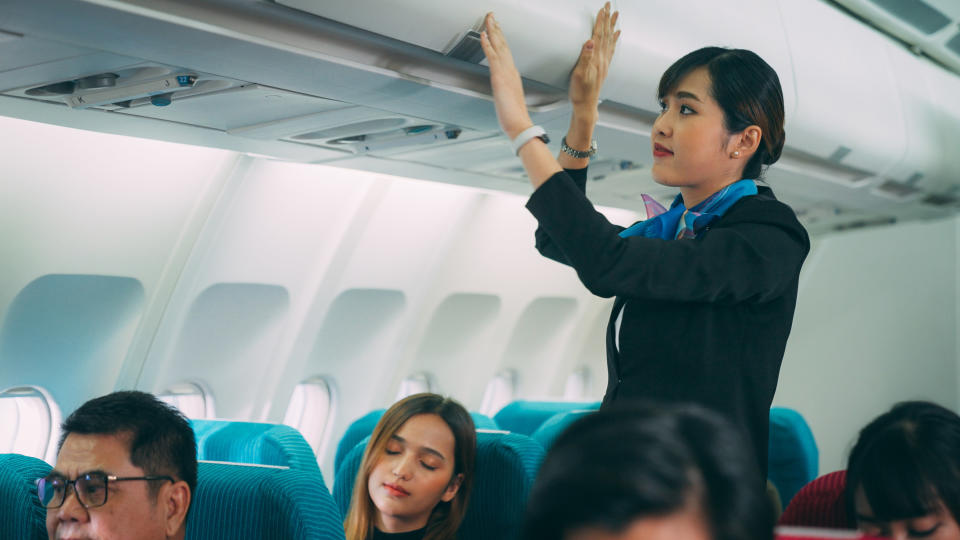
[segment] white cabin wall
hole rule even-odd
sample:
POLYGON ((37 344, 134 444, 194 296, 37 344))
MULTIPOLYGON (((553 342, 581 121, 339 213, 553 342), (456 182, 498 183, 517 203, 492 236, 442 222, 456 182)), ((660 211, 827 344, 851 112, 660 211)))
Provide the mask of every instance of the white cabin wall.
POLYGON ((0 386, 41 385, 47 388, 66 415, 87 398, 134 385, 145 350, 140 345, 149 343, 186 258, 212 204, 236 159, 236 154, 218 150, 77 130, 0 117, 0 164, 0 230, 4 231, 0 245, 0 322, 0 386))
POLYGON ((820 473, 844 468, 849 451, 861 427, 900 400, 930 399, 956 411, 958 406, 957 279, 958 259, 958 221, 950 219, 931 222, 911 223, 832 235, 816 240, 803 270, 794 325, 787 347, 774 404, 793 408, 804 414, 816 438, 820 453, 820 473))

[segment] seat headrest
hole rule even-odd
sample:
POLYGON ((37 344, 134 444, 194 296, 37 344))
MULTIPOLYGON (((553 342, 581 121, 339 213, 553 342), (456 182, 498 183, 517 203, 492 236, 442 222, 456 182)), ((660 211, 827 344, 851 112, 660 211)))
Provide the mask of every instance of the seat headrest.
POLYGON ((500 428, 516 433, 531 435, 548 419, 558 413, 574 410, 598 410, 601 402, 532 401, 514 401, 507 405, 494 416, 494 420, 500 428))
POLYGON ((593 410, 574 410, 566 412, 561 412, 554 415, 545 421, 533 434, 531 438, 541 445, 545 450, 549 450, 556 438, 573 423, 580 418, 597 411, 593 410))
POLYGON ((778 490, 782 502, 786 506, 799 489, 817 477, 819 466, 819 458, 817 446, 812 432, 802 415, 793 409, 779 407, 775 407, 770 410, 768 453, 768 477, 778 490))
POLYGON ((309 444, 297 430, 289 426, 278 424, 216 420, 191 420, 197 440, 198 459, 203 460, 270 465, 287 466, 294 469, 319 470, 316 457, 309 444))
POLYGON ((36 480, 47 475, 51 469, 50 465, 43 461, 32 457, 15 454, 0 454, 0 538, 31 540, 47 540, 46 523, 46 509, 41 505, 36 493, 36 480))

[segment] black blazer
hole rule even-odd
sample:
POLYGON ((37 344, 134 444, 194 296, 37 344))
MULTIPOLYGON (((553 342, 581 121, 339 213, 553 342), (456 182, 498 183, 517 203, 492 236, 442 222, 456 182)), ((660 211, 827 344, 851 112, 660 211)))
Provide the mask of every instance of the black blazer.
POLYGON ((759 186, 759 194, 740 199, 719 219, 692 240, 667 240, 639 237, 619 238, 622 227, 611 224, 585 197, 586 169, 557 173, 535 191, 526 206, 538 221, 535 246, 543 255, 574 268, 583 284, 598 297, 617 296, 607 329, 608 384, 604 404, 627 399, 697 403, 723 414, 744 432, 755 453, 760 471, 766 478, 769 413, 794 312, 801 266, 809 250, 809 237, 790 207, 776 200, 770 188, 759 186), (614 343, 614 321, 623 308, 619 352, 614 343))

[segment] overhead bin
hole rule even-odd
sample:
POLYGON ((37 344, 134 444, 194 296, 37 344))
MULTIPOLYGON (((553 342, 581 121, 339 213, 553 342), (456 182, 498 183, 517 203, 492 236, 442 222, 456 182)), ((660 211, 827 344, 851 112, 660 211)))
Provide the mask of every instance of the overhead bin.
MULTIPOLYGON (((510 0, 493 0, 481 3, 466 1, 406 0, 402 2, 384 2, 380 0, 353 0, 349 2, 332 2, 325 0, 275 0, 281 4, 338 22, 447 55, 454 55, 466 62, 485 63, 482 55, 467 53, 482 27, 483 16, 489 11, 494 12, 509 41, 518 69, 525 78, 561 89, 567 88, 569 76, 584 42, 591 34, 594 17, 602 3, 577 0, 556 0, 549 2, 517 2, 510 0)), ((652 0, 641 5, 614 2, 614 9, 620 9, 621 39, 601 98, 647 111, 657 111, 655 91, 661 74, 674 61, 686 53, 706 45, 715 45, 748 48, 758 53, 776 69, 781 79, 789 113, 795 100, 790 57, 776 4, 766 0, 748 0, 738 3, 737 10, 717 9, 714 0, 699 0, 681 3, 668 0, 652 0)), ((566 101, 561 93, 557 99, 566 101)))
POLYGON ((903 109, 896 75, 886 54, 876 54, 889 48, 890 40, 851 17, 836 17, 836 8, 823 2, 779 0, 792 58, 798 99, 796 113, 786 124, 787 145, 824 160, 881 175, 903 158, 906 141, 903 109))

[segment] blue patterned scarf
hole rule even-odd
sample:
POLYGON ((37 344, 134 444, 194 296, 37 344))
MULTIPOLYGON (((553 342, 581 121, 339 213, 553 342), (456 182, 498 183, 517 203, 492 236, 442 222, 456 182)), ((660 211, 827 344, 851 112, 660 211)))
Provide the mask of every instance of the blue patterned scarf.
POLYGON ((729 185, 712 195, 689 210, 684 207, 682 195, 678 194, 668 210, 646 194, 643 195, 648 219, 637 223, 619 233, 620 237, 625 238, 638 235, 651 238, 661 238, 666 240, 695 238, 703 229, 718 219, 735 203, 743 197, 757 194, 758 190, 753 180, 745 179, 729 185), (683 222, 681 227, 681 217, 683 222))

